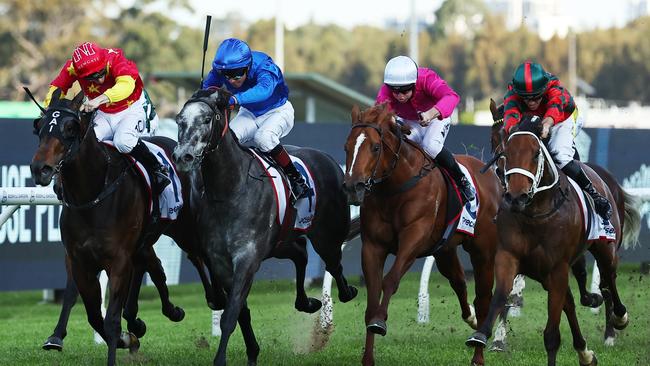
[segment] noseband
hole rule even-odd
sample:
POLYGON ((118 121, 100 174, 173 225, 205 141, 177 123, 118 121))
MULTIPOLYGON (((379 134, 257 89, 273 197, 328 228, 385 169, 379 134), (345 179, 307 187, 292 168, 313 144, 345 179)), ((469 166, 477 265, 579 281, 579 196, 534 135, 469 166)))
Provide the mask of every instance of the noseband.
POLYGON ((390 176, 396 167, 398 161, 399 161, 403 137, 400 129, 398 128, 397 136, 399 143, 397 151, 393 150, 384 140, 383 130, 375 124, 359 123, 352 126, 352 129, 357 128, 371 128, 378 132, 381 144, 387 148, 393 155, 393 159, 389 170, 382 176, 378 178, 375 178, 381 159, 381 155, 384 148, 380 149, 380 154, 376 161, 375 165, 370 176, 364 184, 365 191, 370 193, 372 186, 385 180, 390 176))
POLYGON ((508 181, 507 177, 512 174, 521 174, 531 179, 532 183, 531 187, 527 194, 531 199, 537 193, 554 187, 559 182, 559 175, 554 162, 547 149, 536 134, 526 131, 514 132, 509 136, 508 141, 517 135, 529 135, 534 137, 538 144, 539 148, 537 155, 537 167, 535 175, 525 169, 516 167, 508 170, 505 173, 505 180, 506 188, 508 188, 508 181), (538 187, 544 174, 544 168, 546 161, 550 167, 550 170, 553 176, 553 182, 547 186, 538 187))

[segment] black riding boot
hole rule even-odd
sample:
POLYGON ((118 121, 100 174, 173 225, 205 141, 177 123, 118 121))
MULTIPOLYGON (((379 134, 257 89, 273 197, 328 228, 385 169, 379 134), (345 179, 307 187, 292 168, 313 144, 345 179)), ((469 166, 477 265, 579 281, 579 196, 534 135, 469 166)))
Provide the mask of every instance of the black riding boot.
POLYGON ((279 144, 269 152, 270 156, 281 166, 284 172, 290 180, 292 193, 296 201, 307 196, 310 190, 303 177, 297 170, 283 146, 279 144))
POLYGON ((474 190, 467 178, 462 172, 457 162, 449 150, 444 147, 442 149, 434 160, 441 166, 445 168, 450 174, 460 191, 462 198, 464 204, 475 199, 475 194, 474 190))
POLYGON ((129 154, 142 164, 145 168, 151 180, 151 187, 154 197, 159 196, 163 191, 165 187, 171 183, 171 180, 169 179, 167 170, 155 157, 141 140, 137 140, 139 141, 129 154))
POLYGON ((566 175, 570 177, 587 193, 593 198, 596 213, 604 219, 608 221, 612 214, 611 206, 607 198, 603 196, 594 188, 592 183, 579 164, 574 160, 563 167, 562 170, 566 175))

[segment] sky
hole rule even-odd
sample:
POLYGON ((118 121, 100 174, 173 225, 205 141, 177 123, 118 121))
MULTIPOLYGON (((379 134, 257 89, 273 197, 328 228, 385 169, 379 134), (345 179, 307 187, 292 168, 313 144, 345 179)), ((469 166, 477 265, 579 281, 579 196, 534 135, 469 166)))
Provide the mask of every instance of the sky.
MULTIPOLYGON (((405 21, 410 13, 411 0, 251 0, 219 1, 189 0, 195 10, 194 14, 184 14, 176 13, 175 19, 184 24, 192 25, 196 24, 198 29, 204 25, 206 15, 213 15, 216 19, 230 12, 238 12, 242 14, 244 19, 252 21, 274 18, 279 4, 280 14, 288 29, 293 29, 312 20, 318 24, 334 23, 347 28, 359 25, 383 26, 386 19, 396 19, 400 21, 405 21)), ((573 21, 576 28, 581 29, 598 27, 603 28, 615 25, 622 25, 624 20, 627 2, 636 0, 617 0, 615 5, 611 0, 570 0, 562 2, 567 10, 567 14, 573 21)), ((433 13, 442 4, 443 0, 415 0, 417 14, 430 14, 424 18, 430 23, 434 21, 433 13)))

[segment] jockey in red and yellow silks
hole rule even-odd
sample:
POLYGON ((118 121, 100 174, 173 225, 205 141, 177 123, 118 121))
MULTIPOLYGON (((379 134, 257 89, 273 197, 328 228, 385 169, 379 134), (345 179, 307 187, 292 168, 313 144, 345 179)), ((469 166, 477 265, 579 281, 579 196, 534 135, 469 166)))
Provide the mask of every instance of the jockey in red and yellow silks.
POLYGON ((81 107, 81 111, 90 112, 97 110, 93 116, 94 130, 98 141, 112 141, 117 150, 131 156, 142 163, 151 178, 152 191, 155 196, 159 195, 170 182, 167 171, 141 140, 139 136, 148 135, 146 128, 149 122, 156 123, 158 118, 146 93, 136 65, 133 61, 126 59, 121 49, 103 48, 93 42, 84 42, 74 49, 71 59, 67 60, 59 74, 52 82, 44 104, 49 106, 54 90, 61 89, 63 97, 75 81, 79 83, 84 94, 88 98, 81 107))
POLYGON ((574 100, 570 93, 563 87, 557 77, 545 71, 541 65, 537 63, 526 61, 517 67, 512 80, 504 97, 504 131, 509 134, 512 128, 519 123, 523 115, 535 115, 540 117, 542 126, 541 139, 549 139, 547 145, 553 159, 566 175, 573 179, 579 186, 593 198, 596 212, 607 221, 611 215, 611 206, 607 199, 596 190, 588 176, 583 171, 581 166, 573 159, 575 152, 574 138, 582 123, 574 100))

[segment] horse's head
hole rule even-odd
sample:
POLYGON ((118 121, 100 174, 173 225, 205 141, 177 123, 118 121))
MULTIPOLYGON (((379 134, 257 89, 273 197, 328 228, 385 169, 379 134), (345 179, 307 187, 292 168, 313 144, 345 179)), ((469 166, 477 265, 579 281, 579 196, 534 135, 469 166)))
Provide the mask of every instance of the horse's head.
POLYGON ((493 123, 491 129, 491 135, 490 139, 491 145, 491 152, 494 154, 499 152, 502 150, 502 146, 499 146, 502 144, 504 135, 503 129, 504 121, 504 104, 497 106, 493 99, 490 99, 490 109, 493 119, 493 123))
POLYGON ((60 99, 61 90, 57 89, 53 94, 51 104, 42 117, 34 122, 34 132, 39 138, 39 144, 30 165, 32 175, 36 183, 40 185, 48 185, 51 181, 54 174, 58 172, 64 159, 76 151, 88 128, 90 115, 84 114, 83 119, 79 109, 84 97, 83 92, 79 92, 72 100, 60 99))
POLYGON ((176 122, 178 126, 178 144, 174 151, 172 156, 177 168, 184 172, 199 166, 205 154, 217 148, 220 140, 228 132, 227 109, 230 92, 220 89, 208 89, 206 90, 199 90, 189 99, 176 117, 176 122))
POLYGON ((504 198, 513 211, 521 211, 531 202, 534 195, 538 192, 551 188, 557 183, 558 175, 555 165, 548 151, 539 137, 541 132, 541 119, 536 116, 524 116, 519 124, 511 129, 510 133, 504 145, 506 191, 504 198), (552 171, 554 181, 550 184, 541 187, 539 186, 544 176, 545 166, 552 171))
POLYGON ((344 179, 344 189, 351 204, 360 205, 363 200, 365 193, 370 191, 373 185, 382 181, 390 175, 399 158, 398 151, 401 145, 402 127, 397 124, 394 115, 386 104, 380 104, 361 112, 357 106, 353 107, 351 115, 352 119, 352 128, 345 144, 346 158, 346 173, 344 179), (393 141, 398 140, 399 146, 393 148, 388 140, 392 137, 393 141))

